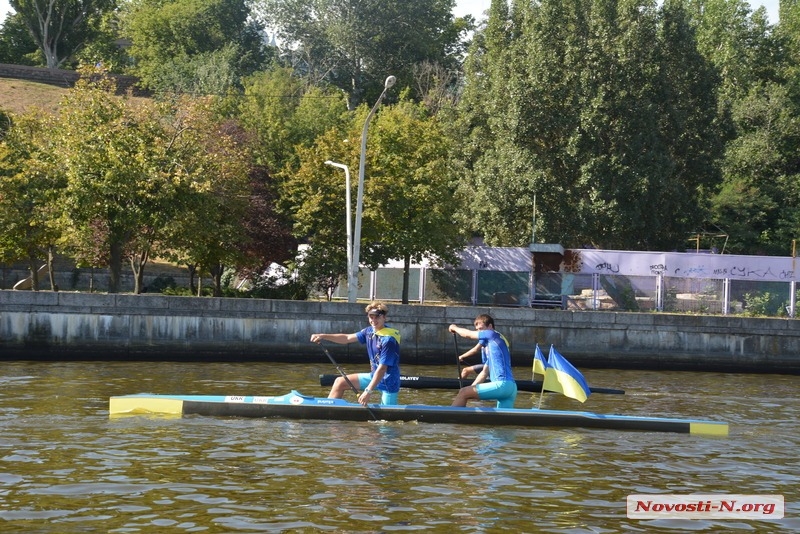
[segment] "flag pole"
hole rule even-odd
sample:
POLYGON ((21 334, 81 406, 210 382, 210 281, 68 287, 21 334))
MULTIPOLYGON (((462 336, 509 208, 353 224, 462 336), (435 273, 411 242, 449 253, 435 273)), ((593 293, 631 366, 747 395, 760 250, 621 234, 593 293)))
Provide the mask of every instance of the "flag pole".
POLYGON ((536 348, 534 355, 532 370, 532 380, 535 380, 537 361, 540 355, 542 356, 541 361, 543 369, 541 373, 542 377, 542 387, 540 392, 540 396, 538 404, 537 409, 540 409, 542 403, 544 391, 544 384, 545 374, 547 370, 547 362, 545 361, 537 343, 536 348))

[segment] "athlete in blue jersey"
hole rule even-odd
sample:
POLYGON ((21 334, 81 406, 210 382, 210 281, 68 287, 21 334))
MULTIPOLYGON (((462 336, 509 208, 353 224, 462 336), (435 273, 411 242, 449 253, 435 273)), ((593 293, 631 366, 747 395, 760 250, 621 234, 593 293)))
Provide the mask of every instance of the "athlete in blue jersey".
MULTIPOLYGON (((350 334, 312 334, 311 341, 317 343, 324 340, 339 344, 347 344, 357 342, 365 344, 372 368, 369 373, 355 373, 346 376, 351 382, 363 390, 358 397, 358 402, 364 405, 368 404, 371 393, 376 389, 382 392, 381 404, 388 405, 397 404, 400 385, 400 335, 399 331, 386 325, 387 306, 380 302, 372 302, 365 308, 370 325, 358 332, 350 334)), ((328 398, 342 398, 349 385, 343 376, 336 377, 329 394, 328 398)))
MULTIPOLYGON (((479 342, 472 348, 460 355, 458 357, 461 362, 476 354, 481 354, 481 363, 465 367, 461 370, 461 378, 466 379, 473 375, 477 375, 483 369, 487 359, 488 348, 479 342)), ((493 318, 487 315, 488 319, 488 325, 494 330, 494 325, 493 318)), ((507 346, 510 353, 510 344, 507 338, 501 334, 500 334, 507 346)))
POLYGON ((475 318, 474 325, 476 330, 470 330, 453 324, 449 326, 449 331, 469 339, 477 340, 486 359, 484 366, 471 385, 461 388, 451 406, 465 406, 469 400, 497 400, 497 408, 513 408, 517 392, 517 387, 512 372, 510 351, 504 337, 494 330, 494 322, 492 317, 486 314, 482 314, 475 318), (491 382, 486 382, 487 376, 491 382))

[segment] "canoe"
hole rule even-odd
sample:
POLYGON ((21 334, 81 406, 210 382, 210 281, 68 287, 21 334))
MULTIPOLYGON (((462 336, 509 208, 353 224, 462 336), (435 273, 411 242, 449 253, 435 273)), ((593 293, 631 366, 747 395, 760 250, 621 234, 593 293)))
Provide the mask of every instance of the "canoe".
MULTIPOLYGON (((459 389, 461 386, 457 378, 450 378, 426 376, 400 376, 400 383, 401 387, 415 389, 459 389)), ((534 392, 541 392, 542 388, 542 381, 518 380, 516 382, 519 391, 534 392)), ((607 394, 625 394, 624 390, 617 389, 589 387, 592 393, 607 394)), ((330 386, 339 375, 329 374, 321 374, 319 377, 321 386, 330 386)), ((472 383, 472 378, 462 380, 463 385, 468 385, 472 383)))
POLYGON ((110 397, 109 410, 111 416, 143 414, 222 416, 247 417, 265 417, 310 420, 368 421, 372 420, 435 423, 533 427, 573 427, 599 429, 633 430, 703 434, 723 436, 728 434, 728 423, 721 422, 634 416, 596 414, 591 412, 531 409, 503 409, 483 407, 450 407, 423 405, 400 405, 386 406, 370 404, 368 409, 361 405, 344 400, 307 396, 293 390, 289 394, 278 396, 167 395, 139 394, 110 397))

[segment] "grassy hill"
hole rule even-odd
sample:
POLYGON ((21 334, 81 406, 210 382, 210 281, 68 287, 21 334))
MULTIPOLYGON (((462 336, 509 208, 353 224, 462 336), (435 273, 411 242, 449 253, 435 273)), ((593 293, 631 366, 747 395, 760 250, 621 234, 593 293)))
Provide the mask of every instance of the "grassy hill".
POLYGON ((44 109, 52 111, 57 109, 60 100, 68 89, 52 85, 11 78, 0 78, 0 108, 18 114, 33 109, 44 109))

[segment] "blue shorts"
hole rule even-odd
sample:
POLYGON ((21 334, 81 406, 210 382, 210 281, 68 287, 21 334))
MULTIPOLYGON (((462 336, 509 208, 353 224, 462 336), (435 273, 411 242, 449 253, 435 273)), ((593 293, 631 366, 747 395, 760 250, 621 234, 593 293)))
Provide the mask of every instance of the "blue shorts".
POLYGON ((513 408, 517 392, 517 386, 515 381, 502 381, 500 382, 487 382, 481 383, 475 386, 480 400, 497 400, 497 408, 513 408))
MULTIPOLYGON (((386 405, 398 405, 398 392, 392 393, 387 392, 382 390, 377 390, 382 394, 381 403, 379 404, 386 405)), ((369 384, 372 379, 372 375, 369 373, 358 373, 359 381, 359 389, 363 391, 369 384)))

